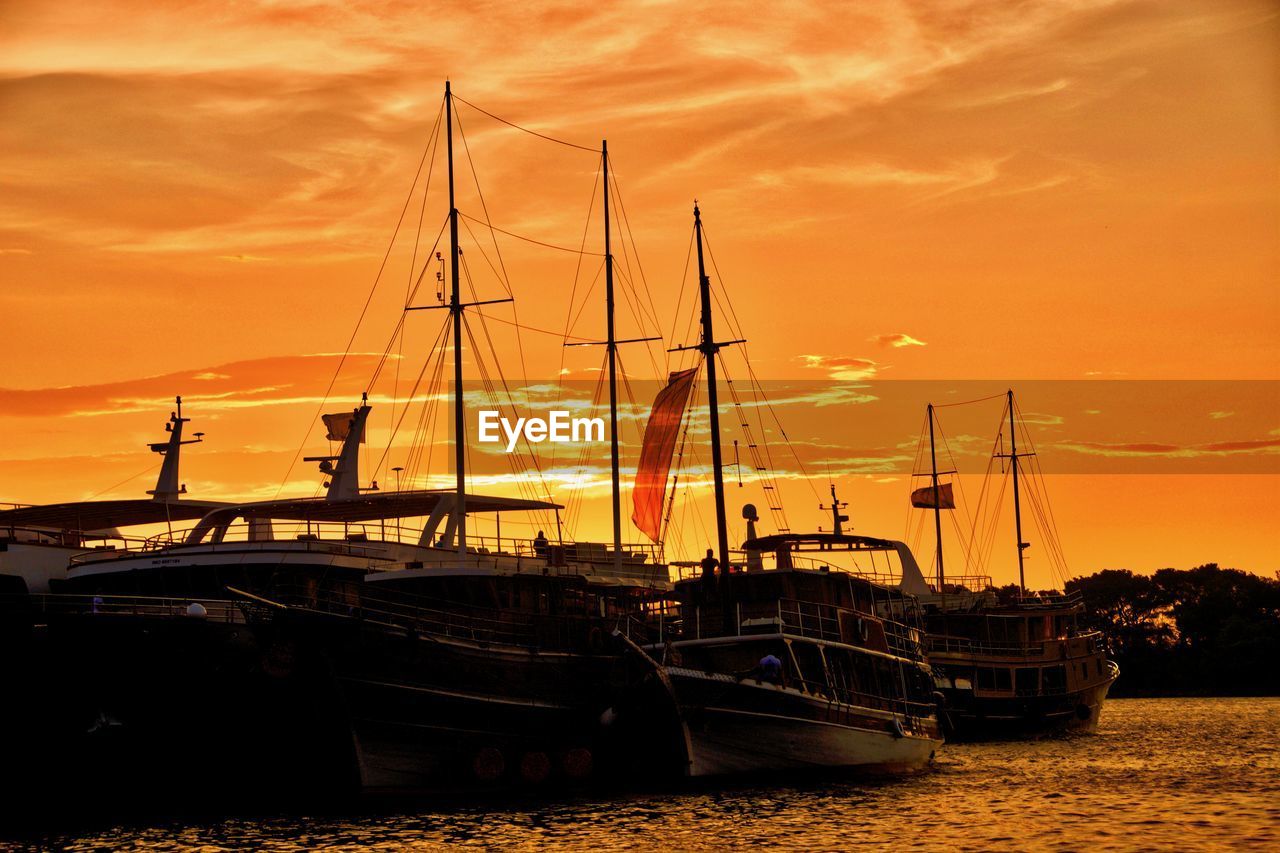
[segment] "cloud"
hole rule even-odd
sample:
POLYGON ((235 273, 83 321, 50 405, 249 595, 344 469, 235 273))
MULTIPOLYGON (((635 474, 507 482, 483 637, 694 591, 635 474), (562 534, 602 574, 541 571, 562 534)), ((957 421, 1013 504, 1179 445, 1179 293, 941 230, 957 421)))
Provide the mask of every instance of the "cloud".
MULTIPOLYGON (((224 364, 211 368, 177 371, 160 375, 100 384, 34 389, 0 388, 0 412, 5 417, 45 417, 94 416, 170 410, 175 396, 181 395, 188 406, 197 406, 206 414, 216 411, 302 402, 318 403, 340 359, 333 355, 271 357, 224 364), (186 393, 194 382, 200 387, 196 393, 186 393)), ((348 356, 344 370, 345 382, 339 386, 343 393, 351 393, 353 383, 362 382, 378 359, 372 355, 355 354, 348 356)))
POLYGON ((268 261, 272 259, 269 257, 243 254, 236 255, 219 255, 217 259, 234 262, 242 262, 247 263, 268 261))
POLYGON ((1056 426, 1064 424, 1064 420, 1063 416, 1042 413, 1028 412, 1019 414, 1019 420, 1023 423, 1044 426, 1056 426))
POLYGON ((927 346, 927 343, 919 340, 911 336, 904 333, 894 333, 874 336, 869 339, 882 347, 888 347, 899 348, 913 346, 927 346))
POLYGON ((1236 413, 1232 411, 1214 411, 1209 413, 1210 418, 1217 420, 1228 418, 1233 416, 1236 413))
POLYGON ((1055 443, 1053 447, 1083 454, 1117 458, 1163 457, 1184 459, 1245 454, 1254 455, 1267 455, 1280 453, 1280 439, 1235 441, 1186 446, 1161 443, 1113 443, 1064 441, 1055 443))
POLYGON ((827 371, 829 377, 836 380, 849 381, 865 380, 874 377, 881 366, 874 360, 856 357, 816 355, 806 354, 797 357, 806 368, 827 371))

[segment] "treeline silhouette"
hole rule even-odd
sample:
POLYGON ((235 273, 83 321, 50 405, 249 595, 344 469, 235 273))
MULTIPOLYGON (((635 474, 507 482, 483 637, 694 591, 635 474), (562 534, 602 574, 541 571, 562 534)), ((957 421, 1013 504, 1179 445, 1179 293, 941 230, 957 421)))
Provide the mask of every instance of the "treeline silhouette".
POLYGON ((1122 570, 1107 570, 1066 582, 1067 591, 1080 590, 1086 602, 1085 623, 1105 633, 1112 658, 1121 666, 1121 676, 1110 694, 1114 696, 1145 696, 1280 695, 1280 579, 1263 577, 1211 563, 1188 570, 1162 569, 1149 576, 1122 570))

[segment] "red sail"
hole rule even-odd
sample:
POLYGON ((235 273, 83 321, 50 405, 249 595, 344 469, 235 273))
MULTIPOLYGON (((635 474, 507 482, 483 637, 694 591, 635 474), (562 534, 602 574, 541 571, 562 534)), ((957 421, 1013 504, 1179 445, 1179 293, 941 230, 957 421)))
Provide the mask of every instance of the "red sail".
POLYGON ((693 369, 670 373, 668 385, 656 396, 645 430, 633 491, 633 523, 654 542, 660 541, 663 509, 668 476, 680 428, 697 371, 693 369))
MULTIPOLYGON (((935 508, 935 502, 934 487, 932 485, 917 489, 911 492, 911 506, 918 508, 935 508)), ((937 509, 956 509, 952 483, 938 485, 938 498, 937 509)))

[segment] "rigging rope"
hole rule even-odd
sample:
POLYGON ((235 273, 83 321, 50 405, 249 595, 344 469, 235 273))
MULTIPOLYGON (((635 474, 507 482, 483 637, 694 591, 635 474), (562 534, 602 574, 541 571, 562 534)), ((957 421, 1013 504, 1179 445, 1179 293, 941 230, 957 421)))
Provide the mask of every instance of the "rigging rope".
POLYGON ((496 115, 473 104, 454 93, 454 99, 491 118, 518 130, 554 143, 597 154, 601 153, 600 149, 581 145, 547 135, 522 126, 496 115))

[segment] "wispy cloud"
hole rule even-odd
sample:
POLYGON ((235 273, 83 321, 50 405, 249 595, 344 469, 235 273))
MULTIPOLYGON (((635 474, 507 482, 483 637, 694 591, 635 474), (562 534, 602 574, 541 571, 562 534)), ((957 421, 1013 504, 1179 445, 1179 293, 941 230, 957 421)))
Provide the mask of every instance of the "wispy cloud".
POLYGON ((805 368, 826 371, 830 378, 845 381, 854 381, 872 378, 876 375, 880 367, 878 363, 871 359, 854 357, 817 355, 810 354, 797 357, 805 368))
POLYGON ((926 342, 917 339, 905 333, 894 333, 877 335, 869 339, 882 347, 890 347, 897 348, 917 346, 927 346, 926 342))

